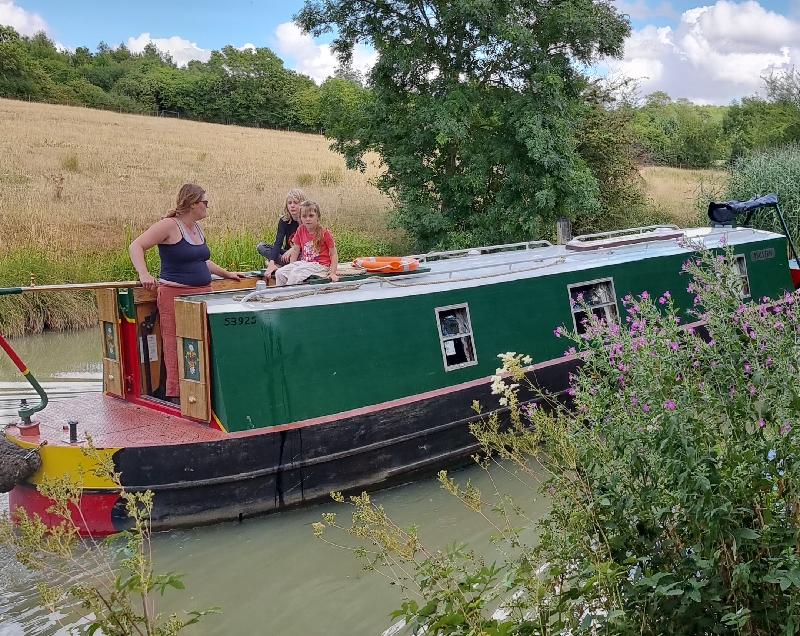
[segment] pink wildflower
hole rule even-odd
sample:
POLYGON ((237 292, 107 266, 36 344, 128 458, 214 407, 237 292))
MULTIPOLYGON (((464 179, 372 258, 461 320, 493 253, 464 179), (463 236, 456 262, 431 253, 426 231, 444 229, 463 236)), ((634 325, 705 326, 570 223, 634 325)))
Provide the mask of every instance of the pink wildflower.
POLYGON ((673 411, 676 409, 676 404, 673 400, 669 399, 670 400, 665 401, 663 406, 666 410, 673 411))

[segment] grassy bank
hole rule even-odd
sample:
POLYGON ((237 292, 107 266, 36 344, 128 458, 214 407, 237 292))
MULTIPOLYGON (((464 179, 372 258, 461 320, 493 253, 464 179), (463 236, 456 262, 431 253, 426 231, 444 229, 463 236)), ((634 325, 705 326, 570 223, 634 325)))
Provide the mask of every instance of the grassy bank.
POLYGON ((185 182, 197 182, 207 190, 211 204, 205 226, 210 237, 247 233, 260 236, 273 232, 288 189, 299 186, 322 207, 324 222, 338 229, 358 231, 381 241, 396 239, 399 233, 386 227, 390 202, 369 182, 379 171, 373 161, 365 174, 346 170, 343 159, 328 149, 329 142, 321 136, 113 113, 72 107, 0 100, 0 191, 2 195, 0 222, 0 253, 30 244, 51 252, 105 252, 123 247, 127 238, 142 231, 172 208, 178 188, 185 182))
MULTIPOLYGON (((262 267, 253 246, 272 237, 287 190, 298 186, 321 205, 324 223, 333 229, 343 261, 362 255, 408 253, 412 249, 404 233, 389 227, 390 201, 371 184, 381 167, 373 159, 364 174, 347 170, 341 157, 328 149, 329 142, 322 136, 129 115, 79 108, 0 99, 0 286, 28 285, 32 275, 37 284, 129 279, 135 277, 126 250, 131 239, 163 215, 173 204, 178 187, 185 182, 197 182, 206 187, 211 205, 204 225, 215 261, 230 269, 247 270, 262 267)), ((0 298, 0 332, 12 335, 51 329, 81 328, 96 321, 92 295, 59 293, 0 298)), ((680 225, 695 224, 695 193, 701 182, 719 183, 725 173, 648 167, 642 171, 654 211, 666 212, 680 225)), ((157 272, 156 253, 151 254, 151 272, 157 272)))

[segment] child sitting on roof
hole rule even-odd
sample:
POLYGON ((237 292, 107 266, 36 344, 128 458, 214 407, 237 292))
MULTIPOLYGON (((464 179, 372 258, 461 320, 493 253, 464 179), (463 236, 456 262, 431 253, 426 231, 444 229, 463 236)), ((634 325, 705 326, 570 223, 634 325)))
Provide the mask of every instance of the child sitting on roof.
POLYGON ((300 225, 292 240, 292 246, 289 252, 289 264, 276 270, 276 281, 279 286, 296 284, 304 281, 312 275, 323 277, 328 277, 334 282, 339 280, 337 273, 338 263, 338 257, 333 236, 329 231, 321 225, 321 212, 318 204, 312 201, 306 200, 300 206, 300 225))
POLYGON ((300 204, 307 199, 304 193, 300 188, 293 188, 287 193, 282 214, 278 222, 275 241, 272 245, 263 242, 258 244, 256 248, 259 254, 267 260, 267 265, 264 275, 265 280, 271 277, 278 268, 289 262, 289 253, 292 239, 299 226, 299 216, 300 204))

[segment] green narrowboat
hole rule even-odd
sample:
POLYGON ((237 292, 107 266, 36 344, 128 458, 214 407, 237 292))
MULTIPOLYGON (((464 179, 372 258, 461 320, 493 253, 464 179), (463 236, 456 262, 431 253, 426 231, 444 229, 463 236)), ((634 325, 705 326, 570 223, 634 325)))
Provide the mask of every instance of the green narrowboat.
POLYGON ((669 225, 577 237, 564 245, 531 242, 421 255, 416 271, 390 276, 354 276, 337 282, 262 289, 231 289, 178 299, 176 313, 181 383, 180 406, 159 400, 161 344, 153 294, 140 288, 100 290, 98 304, 104 344, 103 395, 55 404, 37 416, 37 427, 10 427, 6 438, 24 448, 40 447, 41 468, 10 492, 10 505, 47 518, 47 501, 35 489, 45 474, 83 474, 83 497, 75 518, 83 532, 101 536, 125 528, 127 520, 117 485, 91 473, 92 461, 80 452, 87 435, 113 462, 127 491, 154 491, 153 528, 162 529, 236 519, 325 499, 331 491, 357 491, 412 479, 416 475, 465 461, 477 449, 468 427, 478 417, 472 409, 473 400, 492 406, 490 384, 501 352, 514 351, 531 354, 537 383, 554 391, 564 390, 579 360, 567 354, 553 329, 561 325, 581 330, 585 308, 575 302, 580 294, 595 314, 611 321, 618 320, 624 295, 670 291, 678 306, 691 307, 692 297, 680 268, 697 243, 715 250, 726 244, 736 252, 744 297, 775 297, 793 288, 784 235, 742 227, 709 227, 683 230, 669 225), (71 439, 63 432, 67 421, 76 421, 71 439))

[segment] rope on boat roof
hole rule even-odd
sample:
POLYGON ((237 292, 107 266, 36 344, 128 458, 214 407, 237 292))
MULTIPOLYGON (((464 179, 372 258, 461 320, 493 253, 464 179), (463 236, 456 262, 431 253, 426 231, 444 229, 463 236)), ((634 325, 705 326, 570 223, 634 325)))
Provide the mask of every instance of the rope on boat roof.
POLYGON ((437 280, 426 280, 410 277, 385 278, 373 276, 356 282, 330 283, 322 285, 314 285, 315 289, 308 289, 289 294, 276 294, 274 288, 265 290, 258 290, 242 296, 237 295, 232 297, 233 301, 248 302, 271 303, 324 294, 351 291, 356 291, 364 285, 377 283, 394 287, 404 288, 431 285, 440 285, 444 282, 461 282, 493 278, 521 272, 533 271, 551 267, 566 261, 566 255, 549 257, 541 260, 551 260, 552 262, 513 270, 510 268, 506 271, 469 277, 451 278, 447 281, 437 280))
MULTIPOLYGON (((546 256, 536 260, 538 264, 533 266, 511 269, 515 263, 506 263, 509 267, 507 271, 457 278, 450 278, 446 281, 440 280, 427 280, 419 278, 420 274, 411 274, 390 278, 372 276, 355 282, 345 281, 338 283, 333 283, 313 285, 314 289, 306 289, 292 293, 280 294, 274 287, 264 290, 254 291, 244 295, 233 296, 232 300, 240 302, 256 302, 265 304, 297 299, 312 296, 359 290, 364 285, 378 283, 382 286, 387 285, 393 287, 405 288, 418 287, 429 285, 440 285, 446 282, 460 282, 489 279, 522 272, 534 271, 551 267, 565 262, 569 259, 585 254, 580 252, 546 256), (542 261, 551 261, 546 263, 542 261)), ((615 252, 620 246, 600 246, 596 251, 610 254, 615 252)), ((455 271, 462 271, 466 272, 470 270, 447 270, 443 272, 429 272, 431 276, 446 274, 451 274, 455 271)), ((749 228, 727 228, 726 234, 742 231, 749 228)), ((494 268, 504 266, 502 264, 484 266, 494 268)), ((700 238, 705 244, 705 237, 700 238)))

